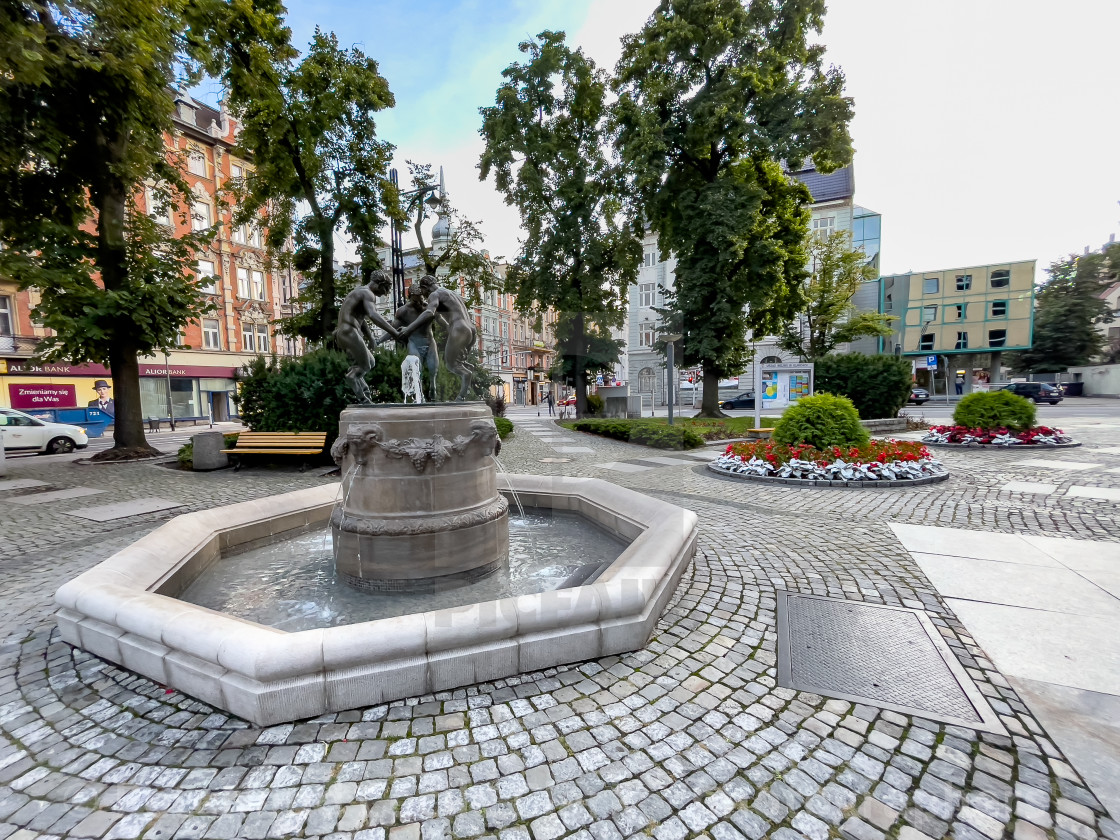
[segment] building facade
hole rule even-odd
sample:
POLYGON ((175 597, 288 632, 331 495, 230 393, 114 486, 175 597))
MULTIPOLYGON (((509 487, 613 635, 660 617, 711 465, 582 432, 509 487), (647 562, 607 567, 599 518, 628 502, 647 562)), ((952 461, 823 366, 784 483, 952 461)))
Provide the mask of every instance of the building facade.
MULTIPOLYGON (((233 228, 227 188, 251 168, 251 163, 234 155, 237 125, 224 108, 218 111, 185 95, 178 95, 171 134, 164 138, 169 153, 185 161, 184 176, 192 192, 190 208, 157 207, 149 189, 136 197, 138 208, 179 234, 211 228, 215 236, 197 255, 195 271, 214 310, 183 328, 177 348, 166 356, 140 358, 142 408, 146 418, 209 418, 223 420, 236 415, 234 372, 258 354, 295 355, 302 349, 297 343, 277 336, 271 322, 291 311, 291 300, 298 294, 299 278, 292 271, 275 268, 265 248, 263 229, 252 224, 233 228)), ((33 365, 29 359, 47 331, 35 324, 33 314, 39 299, 34 291, 21 292, 0 277, 0 405, 27 410, 85 405, 95 397, 93 382, 111 377, 107 368, 96 365, 49 364, 33 365)))
POLYGON ((885 350, 914 360, 918 383, 936 393, 955 393, 957 383, 962 386, 960 393, 968 393, 974 386, 1000 378, 1001 354, 1005 351, 1030 349, 1033 338, 1035 260, 1022 261, 893 275, 881 278, 880 312, 895 316, 892 335, 883 341, 885 350))

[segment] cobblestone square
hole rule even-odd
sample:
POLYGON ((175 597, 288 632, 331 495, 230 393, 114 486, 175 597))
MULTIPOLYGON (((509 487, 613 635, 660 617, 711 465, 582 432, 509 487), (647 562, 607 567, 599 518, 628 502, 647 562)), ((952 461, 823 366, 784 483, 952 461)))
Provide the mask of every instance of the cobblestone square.
POLYGON ((106 503, 158 496, 183 507, 105 522, 64 521, 60 512, 90 501, 76 496, 38 505, 0 504, 4 592, 0 639, 0 837, 253 838, 316 837, 393 840, 481 837, 514 840, 655 838, 915 840, 951 836, 961 840, 1120 837, 1120 827, 892 532, 890 524, 933 525, 997 533, 1060 536, 1120 545, 1116 506, 1106 495, 1066 494, 1072 486, 1120 490, 1120 428, 1086 418, 1072 430, 1085 446, 1059 455, 1086 468, 1059 471, 1037 464, 1060 456, 1006 452, 944 452, 950 480, 910 490, 804 489, 740 483, 714 475, 699 461, 557 429, 549 420, 523 411, 501 454, 509 472, 594 476, 694 509, 702 521, 697 555, 647 646, 639 651, 379 706, 261 729, 60 643, 52 620, 54 588, 176 514, 333 481, 314 470, 254 468, 195 475, 152 464, 85 466, 61 459, 12 459, 8 479, 43 482, 0 489, 0 499, 96 485, 106 503), (777 686, 777 590, 924 610, 1009 734, 999 735, 777 686), (1055 485, 1055 493, 1007 492, 1008 481, 1055 485), (616 469, 639 459, 647 469, 616 469))

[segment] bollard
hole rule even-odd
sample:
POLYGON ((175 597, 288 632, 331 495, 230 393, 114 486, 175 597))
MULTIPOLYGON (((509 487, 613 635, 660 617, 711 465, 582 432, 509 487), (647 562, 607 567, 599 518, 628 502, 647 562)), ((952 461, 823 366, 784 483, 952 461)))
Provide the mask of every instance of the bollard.
POLYGON ((224 468, 229 466, 229 460, 227 455, 221 451, 224 447, 224 435, 220 432, 204 432, 191 436, 193 450, 192 469, 196 471, 206 471, 224 468))

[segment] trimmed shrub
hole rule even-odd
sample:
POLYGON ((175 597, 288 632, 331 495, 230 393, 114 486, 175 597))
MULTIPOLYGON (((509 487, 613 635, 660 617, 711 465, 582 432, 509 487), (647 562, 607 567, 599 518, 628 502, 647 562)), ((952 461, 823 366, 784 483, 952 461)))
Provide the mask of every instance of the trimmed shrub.
POLYGON ((582 419, 563 425, 578 431, 662 449, 689 449, 704 446, 704 440, 700 435, 685 426, 670 426, 650 421, 618 419, 582 419))
POLYGON ((817 391, 849 397, 862 419, 894 418, 907 402, 912 384, 911 362, 888 355, 872 355, 850 353, 825 357, 816 362, 814 372, 814 386, 817 391))
POLYGON ((1004 428, 1014 431, 1024 431, 1036 426, 1036 407, 1030 400, 1005 390, 991 392, 976 392, 962 398, 954 410, 953 419, 955 424, 974 429, 991 429, 1004 428))
POLYGON ((504 440, 513 430, 514 426, 512 421, 500 416, 495 416, 494 421, 500 439, 504 440))
POLYGON ((592 416, 601 416, 603 412, 605 403, 603 398, 596 393, 589 393, 587 396, 587 404, 588 414, 592 416))
POLYGON ((859 415, 850 398, 825 393, 820 393, 814 396, 803 398, 787 409, 774 428, 772 439, 775 443, 790 444, 808 443, 819 449, 836 446, 851 447, 867 443, 870 438, 868 431, 861 425, 859 415))

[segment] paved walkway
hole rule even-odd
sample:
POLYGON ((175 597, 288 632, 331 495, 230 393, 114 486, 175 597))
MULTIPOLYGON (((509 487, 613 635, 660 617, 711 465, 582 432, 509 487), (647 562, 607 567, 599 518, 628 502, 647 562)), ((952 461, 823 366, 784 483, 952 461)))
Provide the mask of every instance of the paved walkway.
POLYGON ((1023 453, 946 453, 950 481, 912 490, 807 490, 740 483, 710 475, 693 458, 570 433, 534 415, 511 412, 518 428, 503 448, 502 462, 509 471, 593 475, 696 509, 703 523, 697 557, 648 646, 636 653, 262 730, 63 645, 52 627, 51 593, 57 585, 176 513, 328 481, 315 473, 259 469, 194 476, 150 464, 92 468, 29 459, 10 464, 9 479, 44 483, 0 490, 0 525, 8 539, 0 564, 5 583, 0 629, 0 786, 0 836, 197 838, 315 836, 377 840, 494 837, 503 840, 658 838, 857 839, 1105 837, 1120 840, 1120 824, 1111 820, 1041 713, 1030 708, 1021 677, 1005 672, 958 602, 944 595, 892 531, 892 525, 945 526, 995 534, 1048 534, 1120 546, 1115 501, 1066 493, 1071 486, 1120 489, 1120 422, 1089 419, 1074 431, 1088 446, 1033 458, 1092 464, 1080 471, 1017 463, 1023 453), (1007 728, 1006 737, 776 686, 777 590, 924 610, 1007 728), (88 507, 106 495, 122 500, 159 496, 183 507, 102 523, 60 518, 67 506, 88 507), (103 495, 26 506, 4 501, 79 487, 104 488, 103 495), (1005 489, 1010 481, 1054 484, 1059 492, 1041 494, 1005 489))

